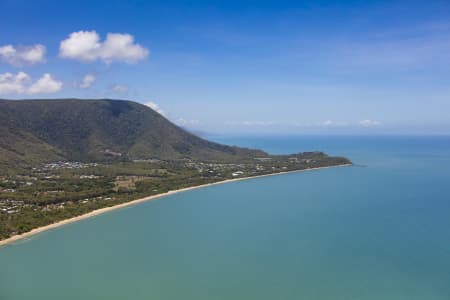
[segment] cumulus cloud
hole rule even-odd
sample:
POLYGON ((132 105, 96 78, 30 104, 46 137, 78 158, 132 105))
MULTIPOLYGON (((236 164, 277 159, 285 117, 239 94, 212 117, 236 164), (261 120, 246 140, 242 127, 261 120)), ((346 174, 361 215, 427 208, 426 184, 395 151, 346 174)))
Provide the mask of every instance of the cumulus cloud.
POLYGON ((60 42, 60 57, 87 62, 91 62, 97 60, 101 60, 108 64, 115 62, 135 63, 147 57, 149 53, 149 50, 134 42, 134 38, 131 34, 112 33, 108 33, 105 40, 102 42, 99 35, 96 31, 80 31, 71 33, 67 39, 60 42))
POLYGON ((128 86, 120 84, 114 84, 111 88, 112 91, 119 94, 124 94, 128 92, 128 86))
POLYGON ((177 118, 179 119, 175 120, 175 123, 180 126, 195 126, 200 124, 199 120, 191 119, 177 118))
POLYGON ((92 74, 86 74, 83 78, 83 79, 79 86, 82 89, 86 89, 90 87, 95 81, 96 80, 96 76, 92 74))
POLYGON ((32 83, 31 77, 27 74, 23 72, 16 73, 16 75, 9 73, 0 74, 0 94, 48 94, 57 92, 62 89, 63 83, 53 78, 50 74, 46 73, 36 81, 32 83))
POLYGON ((381 122, 373 120, 365 119, 367 120, 363 120, 359 122, 359 125, 363 127, 369 127, 380 126, 381 124, 381 122))
POLYGON ((244 121, 243 120, 242 125, 247 126, 269 126, 274 125, 274 122, 270 121, 244 121))
POLYGON ((366 119, 358 122, 338 122, 330 120, 323 121, 320 125, 323 127, 349 127, 347 126, 353 127, 357 126, 366 127, 372 127, 381 125, 380 121, 370 120, 366 119))
POLYGON ((226 120, 225 125, 232 126, 239 126, 254 127, 258 127, 273 126, 280 125, 280 123, 271 121, 256 121, 246 120, 244 121, 227 121, 226 120))
POLYGON ((45 93, 43 94, 54 93, 59 91, 62 89, 63 83, 60 81, 56 80, 48 73, 46 73, 39 79, 29 87, 28 92, 30 94, 38 94, 45 93))
POLYGON ((144 104, 145 105, 162 115, 165 116, 167 115, 165 113, 158 104, 152 101, 150 101, 144 104))
POLYGON ((373 120, 368 120, 368 119, 360 121, 337 121, 330 119, 321 122, 311 123, 305 123, 297 121, 229 121, 225 122, 225 125, 230 126, 249 127, 247 128, 253 127, 280 128, 294 128, 334 130, 350 129, 354 129, 360 127, 368 128, 369 127, 374 127, 383 125, 381 122, 373 120))
POLYGON ((327 120, 323 122, 322 125, 326 127, 329 127, 335 125, 335 124, 336 123, 331 120, 327 120))
POLYGON ((20 46, 16 47, 12 45, 6 45, 0 47, 0 60, 9 64, 13 66, 19 67, 25 65, 31 65, 45 62, 46 47, 39 44, 29 46, 20 46))
POLYGON ((171 121, 179 126, 184 127, 194 127, 200 124, 200 121, 195 119, 186 119, 181 117, 177 118, 171 118, 160 106, 160 105, 152 101, 150 101, 143 104, 147 106, 166 118, 170 119, 171 121))
POLYGON ((348 122, 342 122, 330 120, 327 120, 319 124, 318 125, 322 127, 342 127, 351 126, 352 124, 348 122))
POLYGON ((25 73, 24 72, 20 72, 16 75, 9 73, 0 74, 0 94, 21 94, 25 92, 25 84, 30 81, 30 77, 25 73))

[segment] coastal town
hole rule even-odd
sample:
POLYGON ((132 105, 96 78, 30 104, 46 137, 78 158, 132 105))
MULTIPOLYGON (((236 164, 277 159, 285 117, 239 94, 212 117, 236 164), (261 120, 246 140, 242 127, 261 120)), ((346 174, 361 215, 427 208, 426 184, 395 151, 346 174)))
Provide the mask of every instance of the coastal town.
POLYGON ((22 173, 4 174, 0 176, 0 239, 30 230, 38 225, 45 225, 72 216, 80 215, 99 208, 112 206, 142 197, 155 195, 182 188, 227 180, 284 172, 344 164, 350 163, 344 158, 330 157, 321 152, 306 152, 288 156, 255 157, 251 160, 239 162, 213 162, 185 159, 165 161, 156 159, 127 161, 112 163, 93 162, 86 163, 74 161, 58 161, 34 167, 26 174, 22 173))

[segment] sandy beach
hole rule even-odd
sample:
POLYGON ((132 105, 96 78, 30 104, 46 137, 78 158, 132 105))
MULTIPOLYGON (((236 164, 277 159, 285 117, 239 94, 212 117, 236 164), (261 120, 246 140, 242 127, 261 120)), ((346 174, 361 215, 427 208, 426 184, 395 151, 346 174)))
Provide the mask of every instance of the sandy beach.
POLYGON ((184 188, 142 198, 119 204, 109 207, 98 209, 82 215, 67 219, 51 224, 33 229, 34 230, 17 235, 11 237, 0 241, 0 247, 17 241, 37 234, 51 229, 92 217, 122 208, 157 199, 178 193, 210 186, 245 180, 253 179, 270 176, 281 175, 291 173, 311 171, 330 168, 343 167, 351 166, 353 164, 346 164, 342 165, 332 166, 314 168, 290 171, 261 175, 229 179, 212 183, 205 184, 184 188))

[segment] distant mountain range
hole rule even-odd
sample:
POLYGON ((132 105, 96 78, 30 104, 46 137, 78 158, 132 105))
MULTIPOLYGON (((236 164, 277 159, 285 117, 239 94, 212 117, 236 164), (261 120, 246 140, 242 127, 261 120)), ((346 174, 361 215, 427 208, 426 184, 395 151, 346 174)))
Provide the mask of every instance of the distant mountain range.
POLYGON ((167 160, 187 158, 206 161, 238 161, 268 155, 262 151, 223 145, 200 138, 177 126, 147 106, 131 101, 103 99, 99 100, 64 99, 40 100, 0 100, 0 168, 25 167, 58 160, 66 160, 87 162, 147 159, 155 158, 167 160))

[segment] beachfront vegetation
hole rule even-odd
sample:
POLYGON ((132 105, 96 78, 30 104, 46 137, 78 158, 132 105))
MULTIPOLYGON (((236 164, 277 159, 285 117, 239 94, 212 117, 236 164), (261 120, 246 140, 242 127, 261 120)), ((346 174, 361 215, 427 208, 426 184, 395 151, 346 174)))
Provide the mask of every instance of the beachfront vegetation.
POLYGON ((4 173, 0 178, 0 239, 25 232, 35 228, 87 213, 96 209, 115 205, 147 196, 164 193, 172 190, 230 179, 312 168, 345 164, 349 163, 348 159, 337 157, 330 157, 320 152, 311 152, 285 156, 258 157, 238 163, 219 163, 205 162, 185 159, 177 160, 156 160, 125 162, 87 164, 76 162, 59 162, 32 169, 26 172, 20 171, 13 174, 4 173))

